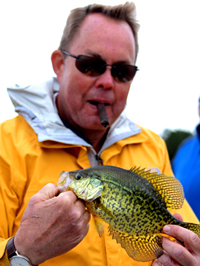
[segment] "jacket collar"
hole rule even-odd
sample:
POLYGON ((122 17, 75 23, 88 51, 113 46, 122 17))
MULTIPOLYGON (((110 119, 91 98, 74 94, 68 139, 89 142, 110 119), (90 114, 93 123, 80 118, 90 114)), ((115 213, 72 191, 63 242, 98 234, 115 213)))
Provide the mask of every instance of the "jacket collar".
MULTIPOLYGON (((92 145, 65 126, 59 116, 55 103, 55 96, 59 90, 59 83, 56 77, 40 84, 23 87, 16 85, 13 87, 8 88, 8 93, 14 106, 15 106, 15 110, 18 114, 22 115, 34 130, 38 137, 38 142, 55 141, 61 143, 67 144, 88 146, 91 147, 92 145)), ((139 127, 126 117, 125 112, 122 113, 115 122, 110 128, 105 142, 101 150, 103 150, 118 141, 138 134, 142 131, 139 127)))

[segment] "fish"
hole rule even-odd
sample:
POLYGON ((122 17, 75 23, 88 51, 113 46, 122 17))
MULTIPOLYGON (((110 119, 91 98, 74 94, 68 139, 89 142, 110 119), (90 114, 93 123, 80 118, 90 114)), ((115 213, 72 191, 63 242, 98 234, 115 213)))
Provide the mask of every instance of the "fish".
POLYGON ((99 235, 102 236, 104 226, 105 222, 109 224, 108 230, 112 238, 116 240, 133 260, 144 262, 158 258, 163 254, 162 241, 163 236, 162 231, 164 225, 169 224, 179 225, 192 231, 200 237, 200 225, 198 224, 184 222, 177 219, 169 212, 168 208, 175 209, 180 209, 184 201, 184 193, 182 185, 175 177, 157 173, 145 168, 135 167, 128 170, 116 166, 102 165, 104 166, 91 167, 86 169, 71 171, 63 171, 60 175, 57 185, 62 188, 63 191, 72 190, 78 197, 84 201, 86 207, 94 217, 95 225, 99 235))

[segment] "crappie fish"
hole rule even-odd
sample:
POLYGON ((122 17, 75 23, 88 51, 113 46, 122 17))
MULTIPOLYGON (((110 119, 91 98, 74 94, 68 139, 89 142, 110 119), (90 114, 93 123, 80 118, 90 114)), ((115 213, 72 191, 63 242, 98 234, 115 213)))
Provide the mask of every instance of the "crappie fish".
POLYGON ((181 183, 174 177, 169 177, 161 174, 153 173, 149 170, 142 169, 134 167, 130 170, 126 170, 118 167, 110 166, 99 166, 76 171, 62 172, 57 184, 66 190, 71 190, 80 198, 85 201, 86 208, 94 215, 97 231, 101 237, 103 231, 102 220, 109 224, 109 232, 126 251, 130 257, 137 261, 149 261, 159 257, 163 254, 162 243, 162 229, 164 225, 169 224, 179 225, 194 232, 200 237, 200 225, 196 224, 182 222, 175 218, 166 208, 178 209, 181 208, 184 200, 184 193, 181 183))

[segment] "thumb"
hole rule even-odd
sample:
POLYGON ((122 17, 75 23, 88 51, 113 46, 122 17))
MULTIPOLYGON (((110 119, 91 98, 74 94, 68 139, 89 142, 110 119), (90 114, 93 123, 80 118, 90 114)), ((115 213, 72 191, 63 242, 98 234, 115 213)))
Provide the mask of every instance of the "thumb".
POLYGON ((43 187, 36 195, 39 197, 40 197, 41 200, 47 200, 52 198, 56 196, 60 193, 60 191, 59 187, 52 183, 49 183, 43 187))

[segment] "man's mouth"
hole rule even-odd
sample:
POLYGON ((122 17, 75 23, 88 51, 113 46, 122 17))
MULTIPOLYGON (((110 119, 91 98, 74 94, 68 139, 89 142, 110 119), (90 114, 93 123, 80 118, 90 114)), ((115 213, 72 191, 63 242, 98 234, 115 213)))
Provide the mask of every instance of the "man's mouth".
POLYGON ((110 106, 108 105, 110 104, 102 101, 98 101, 91 100, 87 101, 92 105, 97 107, 97 109, 100 121, 103 127, 107 127, 109 124, 109 120, 107 115, 106 106, 110 106))
POLYGON ((109 106, 109 104, 104 102, 100 102, 91 100, 87 101, 91 104, 96 106, 101 103, 102 104, 106 105, 104 106, 109 106))

